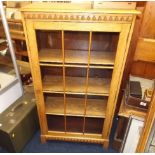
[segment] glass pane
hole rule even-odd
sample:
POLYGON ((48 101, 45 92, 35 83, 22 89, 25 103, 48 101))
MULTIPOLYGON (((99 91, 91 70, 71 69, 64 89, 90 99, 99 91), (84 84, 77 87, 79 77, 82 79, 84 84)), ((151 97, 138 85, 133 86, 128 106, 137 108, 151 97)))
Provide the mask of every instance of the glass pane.
POLYGON ((109 96, 110 82, 111 82, 112 72, 114 70, 108 69, 104 69, 90 68, 89 71, 88 87, 88 94, 96 95, 109 96))
POLYGON ((64 42, 65 58, 65 63, 68 64, 87 64, 88 62, 88 55, 89 39, 89 32, 85 32, 71 31, 65 31, 64 36, 64 42))
POLYGON ((118 41, 119 37, 119 33, 103 32, 93 32, 92 35, 92 42, 91 49, 90 64, 93 65, 106 65, 113 66, 114 64, 115 56, 117 48, 118 41))
POLYGON ((85 95, 66 95, 66 114, 70 116, 84 116, 85 104, 85 95))
POLYGON ((51 93, 44 93, 44 97, 45 107, 46 114, 55 115, 64 115, 64 96, 63 94, 51 93))
POLYGON ((47 120, 48 130, 53 131, 65 131, 65 121, 63 120, 65 120, 63 116, 51 115, 48 114, 47 116, 47 120))
POLYGON ((105 118, 107 105, 108 97, 106 96, 94 96, 92 95, 90 96, 91 95, 87 96, 87 104, 86 113, 86 117, 92 117, 105 118))
POLYGON ((76 94, 85 94, 86 90, 86 79, 87 69, 85 68, 80 68, 70 67, 66 67, 65 70, 65 74, 66 78, 65 76, 66 89, 65 89, 67 93, 76 94))
POLYGON ((83 126, 84 118, 82 117, 72 117, 74 116, 71 117, 67 116, 66 121, 67 132, 82 132, 83 130, 83 126))
POLYGON ((43 91, 46 92, 61 93, 64 91, 63 80, 63 68, 61 67, 53 67, 45 66, 41 66, 41 74, 43 86, 43 91))
POLYGON ((39 58, 40 62, 45 63, 45 62, 52 63, 56 63, 61 64, 63 60, 62 55, 62 39, 61 35, 62 37, 61 31, 49 31, 41 30, 37 30, 36 33, 37 42, 38 48, 39 58))
POLYGON ((5 32, 3 26, 2 21, 0 21, 0 91, 7 87, 14 81, 17 79, 13 64, 10 52, 9 47, 7 43, 5 32))
POLYGON ((103 118, 86 118, 85 127, 85 133, 91 133, 102 134, 102 132, 104 120, 103 118))

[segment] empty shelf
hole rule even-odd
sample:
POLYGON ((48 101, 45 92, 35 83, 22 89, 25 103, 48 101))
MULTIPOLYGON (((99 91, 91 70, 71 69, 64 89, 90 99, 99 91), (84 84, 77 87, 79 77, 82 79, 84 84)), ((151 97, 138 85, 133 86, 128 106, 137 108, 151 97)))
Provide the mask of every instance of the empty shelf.
MULTIPOLYGON (((114 64, 115 53, 113 52, 109 52, 95 51, 91 51, 90 61, 90 65, 108 65, 113 66, 114 64)), ((65 50, 65 63, 68 64, 83 64, 87 65, 88 63, 88 51, 69 50, 65 50)), ((43 49, 39 51, 39 58, 40 62, 49 63, 62 63, 63 61, 62 52, 61 50, 49 49, 43 49)))
POLYGON ((103 117, 104 119, 106 110, 107 100, 106 99, 102 100, 104 99, 88 99, 87 103, 86 116, 89 117, 103 117))
MULTIPOLYGON (((103 118, 105 117, 106 105, 106 100, 96 99, 89 99, 87 100, 86 117, 96 117, 103 118)), ((84 116, 85 103, 85 99, 83 98, 75 98, 67 97, 66 100, 66 115, 71 116, 84 116)), ((60 115, 64 115, 64 98, 62 97, 47 97, 46 102, 46 114, 60 115)))
POLYGON ((59 50, 54 49, 56 50, 48 49, 43 49, 39 51, 39 61, 42 62, 57 63, 62 63, 63 61, 62 52, 63 51, 59 50))
MULTIPOLYGON (((43 92, 59 93, 63 93, 65 88, 66 95, 67 94, 86 94, 86 77, 65 77, 65 87, 64 89, 63 82, 63 77, 59 76, 55 76, 45 75, 43 79, 43 92)), ((89 78, 89 81, 87 94, 92 95, 97 95, 108 96, 109 94, 110 83, 110 79, 106 78, 89 78)))

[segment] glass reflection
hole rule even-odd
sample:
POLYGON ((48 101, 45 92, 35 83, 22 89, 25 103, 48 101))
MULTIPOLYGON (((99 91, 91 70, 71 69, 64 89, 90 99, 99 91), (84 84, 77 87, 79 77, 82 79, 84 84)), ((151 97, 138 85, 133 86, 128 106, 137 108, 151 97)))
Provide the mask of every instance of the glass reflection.
MULTIPOLYGON (((17 79, 14 68, 12 60, 10 53, 10 52, 6 38, 5 32, 4 29, 2 22, 2 20, 1 20, 0 21, 0 91, 8 86, 14 81, 18 80, 17 79)), ((0 14, 0 20, 1 18, 1 16, 0 14)))

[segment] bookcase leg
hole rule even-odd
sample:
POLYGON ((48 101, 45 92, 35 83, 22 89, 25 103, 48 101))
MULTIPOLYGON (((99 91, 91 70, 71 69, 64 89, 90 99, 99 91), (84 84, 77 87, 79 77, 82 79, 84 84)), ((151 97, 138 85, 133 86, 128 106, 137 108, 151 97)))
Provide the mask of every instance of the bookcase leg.
POLYGON ((47 142, 45 136, 42 136, 41 134, 41 143, 44 144, 47 142))
POLYGON ((106 149, 108 149, 109 145, 109 141, 105 141, 103 144, 103 147, 106 149))

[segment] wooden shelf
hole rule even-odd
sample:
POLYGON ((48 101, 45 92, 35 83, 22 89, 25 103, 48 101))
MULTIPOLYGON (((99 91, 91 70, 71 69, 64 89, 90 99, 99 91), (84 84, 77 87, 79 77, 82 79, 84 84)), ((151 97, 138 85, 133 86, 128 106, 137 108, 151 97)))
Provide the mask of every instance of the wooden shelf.
POLYGON ((46 110, 46 114, 52 114, 55 115, 53 114, 60 115, 64 115, 64 102, 63 97, 47 97, 45 106, 46 110))
POLYGON ((129 106, 126 104, 125 103, 125 97, 123 96, 120 109, 119 112, 119 116, 128 117, 130 117, 132 115, 142 117, 144 118, 146 115, 147 111, 140 109, 129 106))
MULTIPOLYGON (((20 40, 25 40, 24 30, 23 32, 23 30, 19 31, 21 30, 10 30, 11 39, 20 40)), ((5 38, 6 38, 6 37, 3 27, 0 27, 0 31, 1 31, 0 37, 5 38)))
MULTIPOLYGON (((113 66, 104 66, 106 65, 102 66, 94 65, 90 65, 89 68, 96 69, 112 69, 115 67, 113 66)), ((63 64, 58 64, 48 63, 44 62, 46 63, 42 62, 44 63, 40 63, 40 66, 44 66, 55 67, 63 67, 63 64)), ((64 64, 64 67, 71 67, 84 68, 88 68, 88 66, 87 65, 83 65, 77 64, 79 65, 75 64, 77 65, 73 64, 64 64)))
MULTIPOLYGON (((96 117, 103 118, 105 117, 106 105, 107 100, 95 99, 88 99, 87 102, 86 117, 96 117)), ((84 116, 84 105, 85 99, 83 98, 75 98, 67 97, 66 100, 66 115, 69 116, 84 116)), ((64 115, 64 98, 62 97, 47 97, 46 102, 46 114, 60 115, 64 115)))
POLYGON ((89 117, 100 117, 105 118, 106 109, 107 101, 106 99, 102 100, 104 99, 88 99, 87 105, 86 116, 89 117))
POLYGON ((103 65, 109 65, 114 66, 115 52, 111 52, 107 51, 107 52, 98 51, 94 51, 92 52, 91 53, 90 60, 90 64, 95 65, 100 65, 98 64, 103 65))
MULTIPOLYGON (((115 53, 113 52, 109 52, 95 51, 91 51, 90 61, 90 65, 106 65, 113 66, 114 64, 115 53)), ((69 50, 65 50, 65 63, 68 64, 83 64, 87 65, 88 63, 88 51, 69 50)), ((39 61, 43 63, 62 63, 63 61, 62 55, 62 51, 60 50, 47 49, 43 49, 39 51, 39 61)))
MULTIPOLYGON (((88 90, 87 94, 92 95, 97 95, 108 96, 109 94, 110 83, 110 79, 106 78, 89 78, 88 90)), ((66 94, 86 94, 86 77, 65 77, 65 82, 66 86, 65 90, 66 94)), ((64 93, 63 82, 63 76, 53 76, 45 75, 43 79, 43 92, 54 93, 64 93)))
POLYGON ((39 61, 42 62, 57 63, 62 63, 63 60, 62 55, 62 51, 60 50, 55 50, 57 49, 53 50, 47 49, 43 49, 39 51, 39 61))

